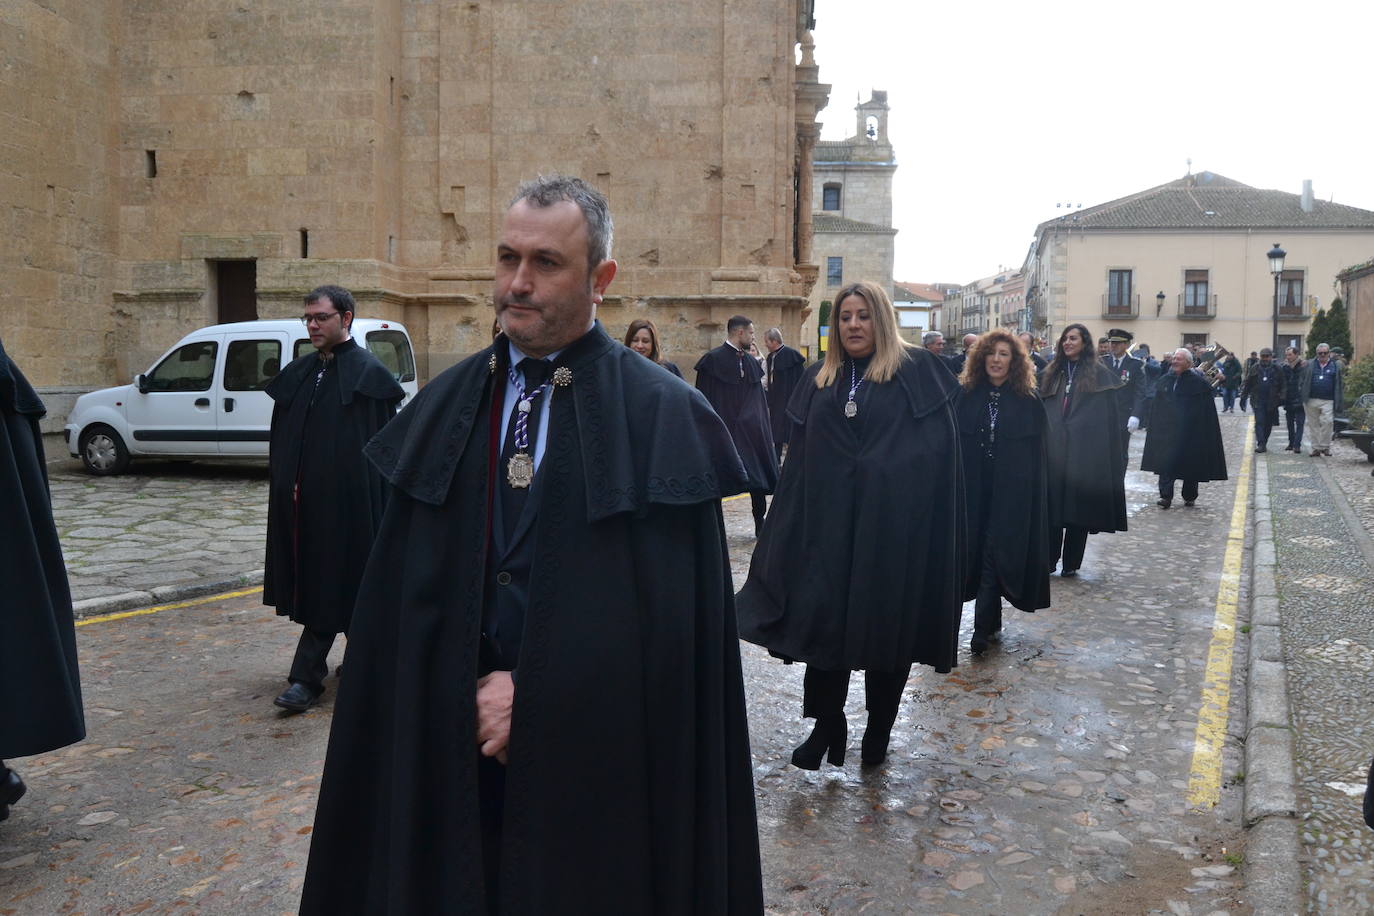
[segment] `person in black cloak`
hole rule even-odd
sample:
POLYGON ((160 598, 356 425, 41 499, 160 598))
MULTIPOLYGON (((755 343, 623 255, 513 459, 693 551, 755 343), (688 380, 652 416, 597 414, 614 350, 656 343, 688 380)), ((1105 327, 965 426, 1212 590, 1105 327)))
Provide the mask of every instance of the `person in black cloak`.
POLYGON ((675 363, 663 359, 660 349, 658 332, 653 322, 645 318, 633 319, 627 329, 624 341, 626 346, 660 366, 679 378, 683 378, 681 372, 675 363))
POLYGON ((861 748, 861 762, 872 766, 884 761, 911 665, 917 661, 946 673, 955 664, 964 580, 964 490, 954 409, 959 383, 935 355, 902 342, 894 309, 881 286, 865 281, 842 289, 836 299, 833 341, 824 361, 807 368, 788 406, 794 425, 778 496, 751 560, 747 582, 737 597, 741 636, 786 661, 805 661, 803 716, 817 720, 811 736, 792 753, 793 765, 814 771, 824 757, 841 766, 848 738, 844 708, 851 670, 864 670, 868 721, 861 748))
POLYGON ((976 601, 970 651, 981 655, 1002 628, 1002 597, 1006 597, 1017 608, 1029 612, 1050 606, 1049 559, 1045 457, 1046 415, 1035 392, 1035 373, 1022 341, 1000 328, 983 334, 974 345, 960 380, 962 389, 957 408, 967 499, 969 557, 962 599, 976 601))
POLYGON ((53 517, 39 420, 47 413, 42 401, 0 343, 0 420, 3 424, 0 448, 0 581, 6 593, 0 618, 0 693, 5 709, 0 718, 0 822, 9 817, 9 809, 27 790, 18 773, 6 766, 4 760, 47 752, 83 740, 85 729, 71 599, 65 565, 53 517))
POLYGON ((1119 377, 1120 383, 1114 390, 1118 405, 1118 417, 1122 424, 1119 434, 1121 439, 1120 460, 1120 473, 1124 476, 1128 469, 1129 447, 1131 434, 1140 427, 1144 408, 1144 362, 1128 353, 1128 348, 1134 336, 1130 331, 1121 329, 1110 329, 1108 335, 1111 351, 1108 355, 1101 357, 1102 362, 1119 377))
POLYGON ((1273 360, 1273 349, 1265 347, 1260 350, 1260 361, 1251 371, 1244 384, 1244 395, 1248 397, 1254 408, 1255 453, 1267 453, 1267 443, 1273 428, 1278 424, 1278 408, 1285 398, 1285 377, 1283 371, 1273 360))
POLYGON ((803 373, 805 366, 805 359, 799 351, 785 345, 779 328, 771 328, 764 334, 765 346, 768 351, 765 361, 766 396, 776 455, 780 462, 790 433, 791 422, 786 415, 787 404, 803 373))
POLYGON ((696 385, 725 424, 745 467, 757 535, 762 527, 767 505, 766 496, 774 492, 778 481, 778 466, 765 391, 762 384, 763 369, 749 351, 754 341, 754 327, 749 318, 738 314, 727 321, 727 340, 718 347, 703 355, 696 365, 696 385))
POLYGON ((701 395, 606 335, 594 312, 616 271, 606 198, 579 179, 550 175, 521 186, 499 229, 493 298, 504 333, 494 344, 435 377, 366 450, 391 487, 385 517, 359 593, 348 656, 349 676, 340 682, 300 910, 304 914, 762 913, 762 887, 747 719, 721 499, 744 489, 745 473, 726 428, 701 395))
POLYGON ((328 654, 338 633, 347 633, 361 576, 384 509, 383 479, 363 457, 363 447, 394 415, 405 392, 379 359, 350 336, 355 304, 350 292, 338 286, 321 286, 306 296, 303 319, 316 352, 294 359, 265 388, 274 401, 270 435, 268 519, 263 602, 302 626, 286 689, 273 703, 291 712, 301 712, 318 702, 328 670, 328 654))
POLYGON ((1174 480, 1183 480, 1182 494, 1186 506, 1192 506, 1197 498, 1199 482, 1227 480, 1226 462, 1212 386, 1201 372, 1193 368, 1193 355, 1189 350, 1181 348, 1173 352, 1170 373, 1162 377, 1157 385, 1153 417, 1142 454, 1141 470, 1159 474, 1159 507, 1169 509, 1174 497, 1174 480))
POLYGON ((1124 478, 1120 471, 1122 422, 1114 389, 1121 384, 1119 376, 1100 362, 1091 349, 1092 336, 1084 325, 1075 323, 1065 327, 1056 344, 1054 358, 1040 376, 1038 389, 1047 417, 1048 514, 1051 546, 1051 570, 1058 561, 1062 578, 1075 576, 1081 567, 1089 533, 1127 531, 1124 478))

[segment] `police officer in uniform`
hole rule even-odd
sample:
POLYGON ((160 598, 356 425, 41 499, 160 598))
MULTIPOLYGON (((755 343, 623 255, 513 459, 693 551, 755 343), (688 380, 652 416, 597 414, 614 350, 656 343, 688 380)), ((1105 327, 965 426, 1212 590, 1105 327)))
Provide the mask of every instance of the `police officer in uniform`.
POLYGON ((1101 358, 1101 362, 1119 376, 1123 384, 1113 391, 1118 402, 1118 413, 1124 424, 1120 432, 1122 443, 1120 462, 1121 473, 1124 477, 1129 461, 1129 445, 1131 433, 1140 427, 1140 418, 1144 409, 1145 383, 1144 363, 1127 352, 1133 337, 1131 332, 1121 329, 1110 329, 1107 336, 1111 352, 1101 358))

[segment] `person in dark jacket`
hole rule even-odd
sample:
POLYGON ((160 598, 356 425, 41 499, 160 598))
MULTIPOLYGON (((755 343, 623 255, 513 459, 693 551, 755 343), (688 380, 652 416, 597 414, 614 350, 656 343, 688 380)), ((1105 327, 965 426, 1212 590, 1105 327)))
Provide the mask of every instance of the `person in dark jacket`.
POLYGON ((1302 371, 1299 382, 1301 396, 1306 409, 1306 436, 1310 443, 1311 457, 1330 456, 1335 410, 1343 405, 1343 376, 1328 344, 1324 342, 1318 344, 1315 350, 1316 358, 1307 361, 1302 371))
POLYGON ((1288 443, 1284 450, 1297 453, 1301 451, 1306 414, 1302 397, 1301 382, 1302 372, 1306 364, 1300 357, 1295 347, 1289 345, 1285 350, 1285 359, 1281 368, 1284 374, 1284 410, 1288 443))
POLYGON ((1267 452, 1267 444, 1271 431, 1278 421, 1278 410, 1285 397, 1285 379, 1281 368, 1274 363, 1272 349, 1265 347, 1260 352, 1260 361, 1251 371, 1244 384, 1243 392, 1254 408, 1254 416, 1256 443, 1254 452, 1261 453, 1267 452))
POLYGON ((721 499, 742 491, 745 475, 725 426, 700 395, 607 335, 594 313, 614 275, 611 214, 603 194, 578 178, 549 175, 521 186, 498 229, 493 297, 504 333, 488 347, 438 375, 367 447, 369 459, 390 484, 385 516, 359 595, 347 663, 334 714, 300 909, 303 916, 357 914, 762 914, 763 898, 746 709, 721 499))
POLYGON ((1226 461, 1212 389, 1201 372, 1193 368, 1192 355, 1187 349, 1180 348, 1173 353, 1170 373, 1161 378, 1156 391, 1155 417, 1147 436, 1140 469, 1159 474, 1159 507, 1169 509, 1173 500, 1176 480, 1183 480, 1182 494, 1186 506, 1192 506, 1198 496, 1200 482, 1227 480, 1226 461))
POLYGON ((1119 434, 1121 439, 1120 469, 1124 479, 1127 468, 1131 433, 1140 427, 1140 417, 1144 410, 1144 369, 1142 361, 1127 352, 1134 335, 1129 331, 1121 329, 1110 329, 1108 335, 1111 351, 1107 356, 1101 357, 1101 361, 1119 377, 1120 383, 1114 390, 1118 405, 1118 416, 1122 424, 1119 434))
POLYGON ((682 373, 675 363, 663 359, 660 348, 658 332, 653 322, 646 318, 639 318, 630 322, 625 335, 624 342, 626 346, 660 366, 679 378, 682 378, 682 373))
MULTIPOLYGON (((1222 374, 1222 412, 1229 413, 1234 413, 1236 397, 1242 381, 1242 370, 1237 357, 1233 354, 1228 354, 1220 363, 1219 368, 1222 374)), ((1241 411, 1245 413, 1245 401, 1242 397, 1241 411)))
POLYGON ((1092 350, 1092 337, 1085 325, 1074 323, 1064 328, 1056 344, 1054 358, 1040 376, 1038 390, 1047 418, 1048 515, 1052 558, 1060 564, 1060 577, 1074 577, 1081 566, 1089 534, 1127 531, 1124 479, 1120 472, 1122 419, 1114 389, 1121 384, 1120 377, 1098 360, 1092 350))
MULTIPOLYGON (((1252 371, 1259 361, 1258 354, 1253 350, 1246 360, 1243 368, 1241 371, 1240 382, 1242 386, 1249 378, 1252 371)), ((1247 402, 1246 396, 1242 393, 1240 400, 1240 408, 1242 413, 1246 412, 1247 402)), ((1234 362, 1238 361, 1233 354, 1230 359, 1234 362)))
POLYGON ((947 672, 955 662, 964 580, 964 490, 954 407, 959 385, 934 354, 908 346, 900 338, 895 311, 881 286, 865 281, 842 289, 835 299, 831 344, 824 361, 807 369, 788 406, 794 426, 778 495, 751 561, 747 581, 737 597, 740 636, 786 661, 805 661, 803 716, 816 719, 812 735, 792 752, 794 765, 817 770, 823 758, 842 765, 847 743, 846 699, 851 671, 864 670, 868 720, 861 747, 862 763, 873 766, 884 761, 910 667, 916 661, 947 672))
POLYGON ((964 367, 957 413, 966 488, 969 550, 963 598, 976 601, 970 649, 974 655, 983 653, 1002 628, 1002 597, 1006 597, 1017 608, 1029 612, 1050 606, 1048 529, 1045 457, 1045 412, 1035 393, 1035 375, 1023 343, 1005 330, 992 330, 977 340, 964 367))
POLYGON ((1137 346, 1136 355, 1142 362, 1143 378, 1142 387, 1142 399, 1140 421, 1140 429, 1144 430, 1148 428, 1155 392, 1155 387, 1164 370, 1159 361, 1153 357, 1147 344, 1141 344, 1137 346))
POLYGON ((696 386, 703 394, 729 430, 749 478, 749 490, 756 535, 761 531, 767 508, 767 496, 775 491, 778 480, 778 465, 765 391, 762 382, 764 372, 758 360, 749 352, 754 340, 754 325, 749 318, 737 314, 727 321, 727 340, 718 347, 703 355, 696 365, 696 386))
POLYGON ((338 286, 321 286, 306 296, 303 320, 316 351, 290 362, 265 389, 274 400, 269 449, 269 507, 263 602, 302 626, 286 689, 273 703, 293 713, 306 710, 320 699, 328 669, 328 653, 339 633, 347 633, 358 588, 384 507, 382 479, 364 458, 363 447, 394 415, 405 391, 378 358, 350 337, 355 305, 350 292, 338 286))
POLYGON ((1022 332, 1017 336, 1025 348, 1033 365, 1034 372, 1037 373, 1048 365, 1048 362, 1037 352, 1034 335, 1029 332, 1022 332))
POLYGON ((791 423, 786 414, 786 409, 792 393, 800 380, 805 367, 805 359, 799 351, 784 344, 780 328, 770 328, 765 334, 765 346, 768 351, 765 361, 765 380, 770 419, 776 452, 780 461, 790 433, 791 423))
POLYGON ((0 603, 0 727, 0 822, 9 817, 10 807, 27 792, 20 775, 5 765, 4 760, 44 753, 83 740, 85 729, 71 597, 65 566, 53 515, 39 421, 47 412, 40 398, 0 343, 0 584, 6 595, 0 603))

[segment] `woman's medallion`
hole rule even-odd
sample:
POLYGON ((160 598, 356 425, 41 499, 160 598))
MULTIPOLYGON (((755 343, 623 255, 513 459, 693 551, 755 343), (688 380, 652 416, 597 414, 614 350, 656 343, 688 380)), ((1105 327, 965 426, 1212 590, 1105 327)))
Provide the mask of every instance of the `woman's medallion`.
POLYGON ((848 418, 853 418, 857 416, 858 408, 856 401, 851 399, 846 402, 844 409, 844 415, 848 418))

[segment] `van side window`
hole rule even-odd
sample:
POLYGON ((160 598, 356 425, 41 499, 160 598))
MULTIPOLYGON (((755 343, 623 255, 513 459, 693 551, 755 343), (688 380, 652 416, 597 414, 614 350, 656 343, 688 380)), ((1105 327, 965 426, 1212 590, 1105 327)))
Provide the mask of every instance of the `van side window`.
POLYGON ((156 392, 208 391, 212 385, 218 344, 214 341, 203 341, 187 344, 178 348, 171 353, 155 368, 146 377, 150 390, 156 392))
POLYGON ((413 354, 406 335, 399 330, 379 330, 366 333, 366 346, 401 383, 415 381, 416 375, 413 354))
POLYGON ((224 377, 224 389, 231 391, 260 391, 265 389, 270 381, 278 374, 281 366, 281 344, 276 340, 235 340, 228 343, 224 377))
POLYGON ((299 339, 294 343, 293 359, 298 359, 305 355, 317 352, 309 339, 299 339))

